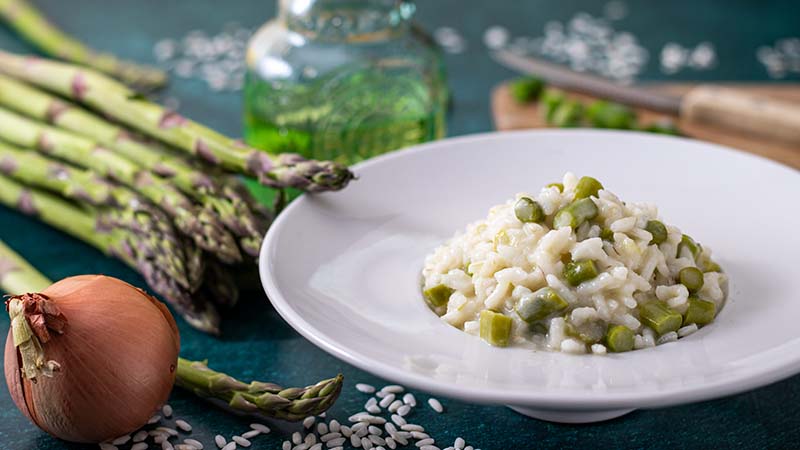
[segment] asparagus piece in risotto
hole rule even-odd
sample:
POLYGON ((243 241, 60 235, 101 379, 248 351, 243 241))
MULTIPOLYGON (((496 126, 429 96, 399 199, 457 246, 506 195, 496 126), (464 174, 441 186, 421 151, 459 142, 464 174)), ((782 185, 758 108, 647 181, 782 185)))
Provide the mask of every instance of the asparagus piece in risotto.
POLYGON ((698 328, 710 324, 724 304, 727 290, 727 277, 712 259, 710 250, 659 217, 657 208, 651 204, 622 201, 594 177, 579 178, 568 172, 560 183, 549 183, 536 194, 522 193, 505 203, 491 208, 487 218, 469 225, 426 258, 423 270, 423 296, 429 307, 446 322, 495 346, 517 346, 576 353, 624 352, 663 344, 689 335, 698 328))

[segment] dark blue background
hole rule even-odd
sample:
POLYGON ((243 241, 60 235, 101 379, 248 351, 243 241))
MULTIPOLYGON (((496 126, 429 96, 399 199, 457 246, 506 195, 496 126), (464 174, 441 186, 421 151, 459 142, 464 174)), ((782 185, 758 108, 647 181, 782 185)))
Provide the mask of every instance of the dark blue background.
MULTIPOLYGON (((481 449, 576 448, 800 448, 800 377, 796 377, 746 394, 703 403, 651 411, 639 411, 610 422, 581 426, 556 425, 525 418, 503 407, 471 405, 443 399, 448 412, 437 416, 424 406, 414 413, 414 420, 426 425, 443 449, 459 434, 481 449)), ((614 26, 632 32, 650 52, 650 62, 641 79, 652 80, 668 78, 659 72, 658 52, 669 41, 691 47, 702 41, 714 42, 719 60, 715 70, 700 72, 686 70, 669 79, 767 80, 767 72, 755 58, 756 49, 783 37, 800 36, 800 1, 691 1, 628 1, 629 16, 614 26)), ((225 322, 222 340, 199 334, 180 321, 183 357, 208 360, 212 366, 242 378, 274 381, 286 385, 305 385, 340 372, 346 375, 345 393, 329 414, 342 419, 359 410, 367 397, 353 390, 355 382, 386 383, 333 358, 306 341, 281 320, 258 289, 246 294, 244 304, 225 322)), ((455 101, 449 122, 450 136, 490 130, 492 126, 488 105, 490 88, 514 74, 490 62, 482 38, 484 30, 491 25, 504 25, 515 35, 538 36, 547 20, 567 21, 577 10, 601 15, 604 1, 428 0, 419 4, 418 19, 429 31, 445 25, 458 29, 467 39, 467 52, 445 56, 455 101)), ((152 44, 164 37, 180 38, 192 29, 202 29, 213 35, 231 20, 253 28, 274 15, 274 0, 224 1, 170 1, 36 0, 63 28, 98 47, 138 60, 152 61, 152 44)), ((53 280, 80 273, 107 273, 144 286, 142 279, 123 265, 66 236, 0 206, 0 238, 18 250, 53 280)), ((175 79, 164 95, 179 98, 183 113, 233 135, 241 135, 241 101, 237 93, 211 93, 202 82, 175 79)), ((250 421, 230 416, 177 389, 170 400, 177 413, 195 426, 193 436, 209 445, 216 433, 228 436, 245 432, 250 421)), ((19 449, 81 448, 56 441, 29 424, 13 405, 5 389, 0 389, 0 448, 19 449)), ((284 430, 257 440, 254 448, 278 448, 293 426, 276 425, 284 430)), ((31 50, 4 29, 0 29, 0 47, 16 51, 31 50)), ((8 328, 8 319, 1 318, 0 332, 8 328)))

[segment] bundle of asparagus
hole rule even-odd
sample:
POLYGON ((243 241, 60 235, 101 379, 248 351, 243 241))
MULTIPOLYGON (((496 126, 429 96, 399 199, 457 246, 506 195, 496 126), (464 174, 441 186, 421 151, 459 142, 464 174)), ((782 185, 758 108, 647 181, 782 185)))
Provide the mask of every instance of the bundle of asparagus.
POLYGON ((232 279, 231 266, 254 261, 271 218, 270 212, 251 197, 236 174, 254 176, 266 185, 276 188, 296 187, 312 192, 341 189, 354 177, 347 168, 331 162, 307 160, 293 153, 274 156, 251 148, 141 98, 125 86, 97 72, 72 65, 0 52, 0 87, 0 182, 0 202, 35 216, 124 261, 143 275, 149 286, 177 309, 194 327, 212 333, 218 332, 218 308, 235 305, 238 291, 232 279))

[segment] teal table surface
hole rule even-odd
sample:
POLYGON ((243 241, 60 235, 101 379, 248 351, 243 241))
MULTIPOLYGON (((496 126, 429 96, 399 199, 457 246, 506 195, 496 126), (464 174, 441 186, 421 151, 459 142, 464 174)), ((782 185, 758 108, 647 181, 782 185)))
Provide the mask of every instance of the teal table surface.
MULTIPOLYGON (((459 436, 481 449, 585 448, 800 448, 800 375, 772 385, 732 397, 671 408, 638 411, 609 422, 579 426, 557 425, 526 418, 502 406, 475 405, 442 398, 447 411, 439 416, 427 407, 416 408, 412 420, 424 424, 443 449, 459 436)), ((616 28, 631 31, 650 52, 650 60, 640 79, 685 79, 768 80, 767 72, 755 56, 757 47, 800 34, 800 2, 704 0, 664 2, 627 1, 628 16, 614 24, 616 28), (712 71, 685 71, 668 77, 659 71, 658 54, 665 43, 672 41, 689 47, 705 40, 714 43, 719 62, 712 71)), ((269 380, 286 385, 305 385, 341 372, 347 377, 342 397, 328 414, 341 420, 360 410, 367 397, 354 389, 355 383, 388 384, 384 381, 338 360, 306 341, 280 318, 259 289, 253 289, 225 322, 220 340, 198 333, 179 320, 183 357, 208 360, 212 366, 243 379, 269 380)), ((488 56, 482 33, 492 25, 503 25, 514 35, 539 36, 548 20, 566 21, 579 11, 602 15, 604 1, 439 0, 419 2, 418 21, 429 30, 452 26, 464 36, 466 51, 445 55, 454 99, 449 119, 450 136, 491 130, 488 95, 492 86, 514 74, 494 64, 488 56)), ((275 1, 149 0, 127 1, 79 0, 35 0, 38 4, 66 29, 94 45, 134 59, 153 61, 152 47, 160 38, 179 38, 194 29, 218 33, 231 20, 252 28, 274 15, 275 1)), ((0 206, 0 238, 16 248, 53 280, 82 273, 107 273, 144 287, 142 278, 115 260, 109 259, 81 243, 17 213, 0 206)), ((241 135, 241 100, 238 93, 213 93, 200 81, 175 79, 163 95, 179 99, 181 112, 232 135, 241 135)), ((230 436, 246 431, 251 420, 231 416, 178 389, 169 400, 178 415, 195 426, 191 435, 211 448, 215 434, 230 436)), ((33 449, 86 448, 53 439, 30 424, 14 406, 5 389, 0 389, 0 449, 33 449)), ((300 426, 275 422, 272 435, 255 439, 253 448, 274 449, 300 426)), ((0 48, 26 52, 31 49, 0 27, 0 48)), ((0 329, 5 334, 9 320, 2 314, 0 329)), ((784 78, 797 82, 797 74, 784 78)))

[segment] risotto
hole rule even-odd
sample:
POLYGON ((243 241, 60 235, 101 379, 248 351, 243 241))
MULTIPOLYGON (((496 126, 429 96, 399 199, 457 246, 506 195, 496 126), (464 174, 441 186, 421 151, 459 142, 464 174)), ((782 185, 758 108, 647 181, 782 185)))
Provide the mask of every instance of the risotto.
POLYGON ((430 307, 444 321, 495 346, 520 345, 572 353, 624 352, 675 341, 712 322, 725 302, 728 278, 711 258, 710 249, 659 218, 657 209, 653 204, 624 202, 591 177, 579 178, 568 172, 562 182, 547 185, 536 195, 524 194, 490 209, 487 218, 469 225, 426 258, 423 270, 423 296, 430 307))

